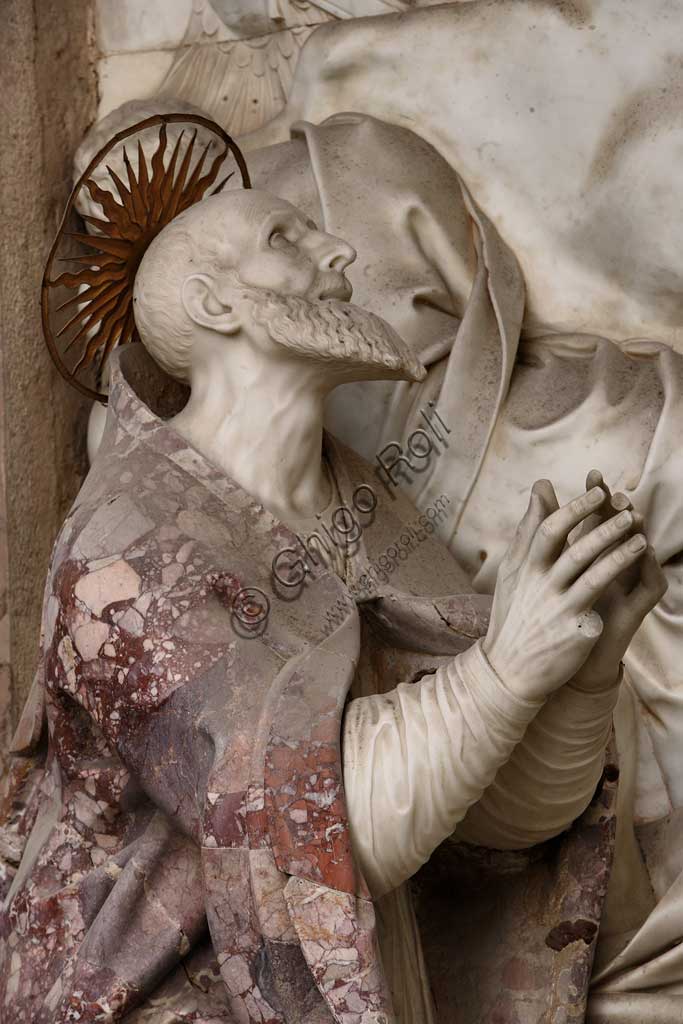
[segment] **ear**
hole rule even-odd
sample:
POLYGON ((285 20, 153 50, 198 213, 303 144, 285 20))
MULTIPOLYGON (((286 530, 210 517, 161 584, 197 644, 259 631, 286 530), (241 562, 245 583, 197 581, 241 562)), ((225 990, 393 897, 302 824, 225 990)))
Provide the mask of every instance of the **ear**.
POLYGON ((192 322, 221 334, 236 334, 242 327, 242 317, 235 305, 228 304, 225 297, 218 298, 216 283, 210 276, 203 274, 194 274, 185 279, 182 286, 181 299, 185 312, 192 322))

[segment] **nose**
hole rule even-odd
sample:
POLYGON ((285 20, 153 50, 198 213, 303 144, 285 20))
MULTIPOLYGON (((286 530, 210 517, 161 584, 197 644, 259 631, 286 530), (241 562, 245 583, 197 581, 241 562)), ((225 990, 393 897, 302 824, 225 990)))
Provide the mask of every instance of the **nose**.
POLYGON ((325 233, 319 232, 320 241, 317 254, 319 270, 332 272, 343 273, 349 265, 355 261, 357 254, 354 248, 338 237, 325 233))

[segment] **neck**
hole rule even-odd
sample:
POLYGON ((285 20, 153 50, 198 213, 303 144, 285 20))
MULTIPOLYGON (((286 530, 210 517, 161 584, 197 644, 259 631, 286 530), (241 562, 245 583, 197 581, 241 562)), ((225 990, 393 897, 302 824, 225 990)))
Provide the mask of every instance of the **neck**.
POLYGON ((171 421, 171 425, 209 459, 282 521, 314 514, 325 507, 329 499, 328 485, 322 465, 323 405, 326 394, 316 364, 309 368, 304 362, 255 358, 253 352, 236 350, 230 350, 230 358, 215 359, 193 369, 190 400, 184 409, 171 421))

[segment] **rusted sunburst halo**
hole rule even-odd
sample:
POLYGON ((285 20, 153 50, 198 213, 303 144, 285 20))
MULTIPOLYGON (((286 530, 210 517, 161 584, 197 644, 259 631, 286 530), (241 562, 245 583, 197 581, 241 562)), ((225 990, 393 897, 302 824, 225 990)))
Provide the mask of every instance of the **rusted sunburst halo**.
POLYGON ((114 135, 90 162, 73 189, 46 263, 41 292, 42 325, 49 352, 62 377, 82 394, 106 404, 108 396, 80 380, 78 374, 97 368, 97 377, 111 350, 138 338, 133 315, 133 288, 135 275, 150 241, 176 216, 208 194, 217 194, 234 173, 229 174, 210 192, 222 164, 231 152, 241 175, 243 188, 251 188, 246 162, 236 143, 218 124, 197 114, 155 114, 114 135), (107 168, 115 193, 104 190, 90 177, 111 151, 127 139, 159 124, 159 143, 148 165, 140 139, 137 146, 138 168, 136 177, 124 145, 123 158, 129 183, 125 184, 113 170, 107 168), (83 186, 102 209, 104 218, 84 217, 99 233, 66 232, 79 193, 83 186), (181 132, 170 155, 168 167, 164 167, 167 140, 166 125, 172 123, 196 125, 178 167, 178 157, 185 133, 181 132), (54 288, 67 288, 75 293, 54 310, 54 314, 75 308, 75 313, 57 330, 53 331, 50 295, 54 288), (197 125, 209 131, 223 143, 224 148, 216 155, 203 175, 204 164, 213 140, 195 152, 197 125), (63 243, 68 238, 92 251, 80 255, 57 257, 63 243), (74 262, 83 269, 52 277, 55 262, 74 262), (72 370, 63 356, 77 345, 82 354, 72 370), (199 156, 190 173, 194 152, 199 156))

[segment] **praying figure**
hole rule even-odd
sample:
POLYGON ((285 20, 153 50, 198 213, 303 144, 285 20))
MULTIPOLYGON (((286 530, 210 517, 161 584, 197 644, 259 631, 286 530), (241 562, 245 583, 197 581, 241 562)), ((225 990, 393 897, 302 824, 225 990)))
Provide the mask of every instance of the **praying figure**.
MULTIPOLYGON (((434 528, 448 494, 422 513, 378 479, 374 467, 323 430, 325 399, 341 383, 424 379, 424 365, 385 320, 352 303, 346 272, 356 252, 291 204, 266 192, 245 188, 202 197, 153 233, 132 279, 131 307, 142 344, 122 346, 112 357, 106 428, 92 468, 58 538, 46 584, 40 668, 14 743, 16 799, 2 836, 4 856, 17 861, 0 921, 0 1017, 15 1024, 190 1022, 209 1024, 425 1024, 446 1019, 429 982, 440 955, 456 966, 464 948, 435 948, 415 910, 410 881, 444 843, 454 843, 472 872, 518 851, 552 848, 549 887, 526 887, 524 866, 502 871, 502 889, 522 895, 523 920, 488 924, 492 952, 507 941, 505 969, 535 957, 539 1006, 554 1006, 561 991, 566 1019, 581 1020, 610 859, 614 773, 604 767, 625 648, 665 587, 640 517, 594 473, 585 492, 560 507, 550 481, 538 481, 498 574, 493 599, 477 594, 434 528)), ((125 252, 102 220, 91 245, 105 253, 125 252)), ((457 910, 462 898, 457 875, 439 896, 457 910)), ((484 988, 477 1022, 497 1019, 484 988)))

